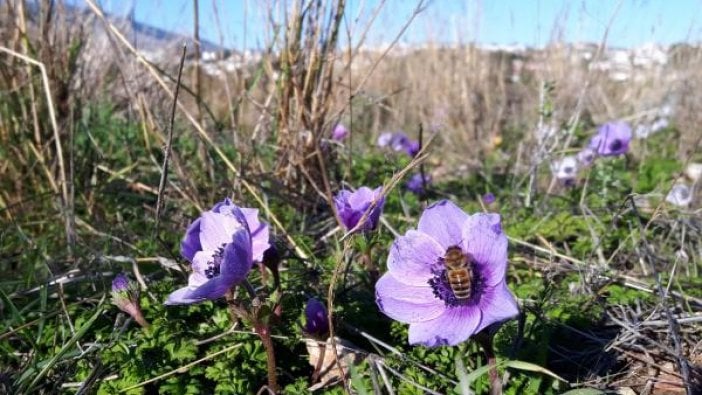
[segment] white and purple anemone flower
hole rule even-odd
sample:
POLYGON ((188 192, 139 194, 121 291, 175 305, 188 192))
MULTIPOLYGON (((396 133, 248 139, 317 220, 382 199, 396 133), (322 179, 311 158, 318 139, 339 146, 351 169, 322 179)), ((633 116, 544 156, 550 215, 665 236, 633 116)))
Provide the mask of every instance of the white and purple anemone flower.
POLYGON ((682 207, 687 207, 692 202, 693 196, 692 192, 689 186, 682 183, 678 183, 673 186, 667 195, 665 200, 670 203, 677 206, 682 207))
POLYGON ((366 219, 365 223, 358 229, 361 231, 370 231, 376 228, 386 199, 382 195, 382 186, 372 190, 368 187, 362 186, 354 192, 346 190, 342 190, 335 196, 334 201, 338 215, 342 223, 347 230, 351 230, 356 226, 363 215, 373 202, 376 201, 376 205, 366 219))
POLYGON ((628 151, 630 142, 632 138, 632 130, 628 123, 624 122, 611 122, 603 124, 598 130, 598 132, 590 141, 588 147, 596 151, 599 156, 614 156, 624 154, 628 151))
POLYGON ((421 216, 417 230, 410 230, 403 236, 398 237, 392 245, 387 262, 388 270, 376 284, 376 302, 382 312, 391 318, 409 325, 409 343, 429 346, 456 345, 490 326, 515 317, 519 312, 517 304, 506 284, 507 254, 507 239, 501 228, 500 216, 496 214, 474 214, 469 216, 452 202, 443 200, 428 207, 421 216), (455 252, 457 247, 466 258, 466 269, 468 273, 468 292, 457 296, 449 280, 449 270, 445 262, 449 251, 455 252))
POLYGON ((556 160, 551 163, 551 170, 554 177, 565 184, 569 185, 574 183, 577 175, 578 167, 578 159, 574 156, 566 156, 558 160, 556 160))
POLYGON ((187 286, 176 291, 169 295, 166 304, 187 304, 220 298, 235 284, 239 283, 245 279, 252 266, 254 261, 261 261, 264 253, 269 247, 269 232, 268 225, 258 220, 258 210, 236 206, 227 198, 202 215, 190 225, 181 244, 181 254, 192 263, 192 269, 187 286))
POLYGON ((339 123, 333 128, 332 132, 331 137, 333 140, 340 141, 346 138, 349 132, 348 130, 343 124, 339 123))
POLYGON ((391 132, 383 132, 378 136, 377 143, 378 147, 384 148, 385 147, 389 145, 393 137, 393 133, 391 132))

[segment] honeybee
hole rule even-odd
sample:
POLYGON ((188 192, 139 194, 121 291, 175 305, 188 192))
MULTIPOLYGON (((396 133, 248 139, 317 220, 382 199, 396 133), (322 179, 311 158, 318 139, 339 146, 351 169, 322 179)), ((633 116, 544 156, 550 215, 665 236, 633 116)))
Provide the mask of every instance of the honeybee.
POLYGON ((466 299, 470 297, 472 290, 473 275, 471 263, 472 258, 469 254, 465 254, 459 246, 452 246, 447 249, 444 261, 447 270, 446 275, 447 280, 454 294, 457 299, 466 299))

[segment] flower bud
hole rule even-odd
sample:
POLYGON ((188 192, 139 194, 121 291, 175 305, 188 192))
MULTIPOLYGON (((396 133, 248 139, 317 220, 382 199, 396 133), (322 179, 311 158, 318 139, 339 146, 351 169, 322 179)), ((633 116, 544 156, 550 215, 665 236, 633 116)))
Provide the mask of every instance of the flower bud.
POLYGON ((308 334, 322 337, 327 335, 329 329, 329 325, 326 307, 318 300, 314 298, 310 298, 307 303, 305 310, 305 317, 306 323, 303 331, 308 334))
POLYGON ((120 273, 113 279, 112 286, 112 302, 121 310, 128 314, 143 327, 149 327, 148 323, 144 318, 140 308, 138 295, 139 293, 137 285, 128 279, 126 275, 120 273))

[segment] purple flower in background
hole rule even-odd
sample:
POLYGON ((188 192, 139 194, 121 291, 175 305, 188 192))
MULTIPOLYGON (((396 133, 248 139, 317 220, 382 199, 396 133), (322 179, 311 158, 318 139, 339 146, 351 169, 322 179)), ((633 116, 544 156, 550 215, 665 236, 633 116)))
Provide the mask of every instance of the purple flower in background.
POLYGON ((364 223, 359 230, 364 231, 369 231, 376 228, 384 205, 385 199, 381 194, 382 189, 380 186, 374 190, 364 186, 353 192, 346 190, 340 191, 334 199, 334 201, 338 215, 345 228, 349 230, 353 229, 366 211, 375 200, 376 204, 364 223))
POLYGON ((593 136, 588 146, 592 149, 596 151, 599 156, 614 156, 623 154, 628 151, 630 141, 632 138, 632 131, 630 125, 624 122, 609 122, 599 127, 597 135, 593 136))
POLYGON ((593 149, 588 147, 584 147, 576 156, 576 158, 579 163, 584 166, 588 166, 592 164, 596 158, 597 152, 593 149))
POLYGON ((384 132, 379 135, 379 136, 377 140, 377 145, 382 148, 388 146, 391 142, 393 137, 393 133, 389 132, 384 132))
POLYGON ((424 175, 424 181, 421 173, 414 173, 410 178, 405 185, 409 191, 418 195, 425 193, 425 185, 429 185, 431 182, 431 176, 427 174, 424 175))
POLYGON ((244 280, 255 261, 260 261, 264 253, 269 247, 269 235, 268 224, 258 221, 258 210, 238 207, 227 198, 202 215, 190 225, 181 244, 181 254, 192 263, 192 272, 189 277, 188 286, 180 289, 170 294, 165 304, 189 304, 222 297, 232 286, 244 280))
POLYGON ((519 311, 515 300, 506 285, 505 279, 507 264, 507 239, 501 227, 499 214, 474 214, 470 216, 450 201, 442 200, 425 209, 419 221, 417 230, 410 230, 403 236, 398 237, 393 244, 387 260, 388 272, 376 283, 376 301, 381 311, 395 320, 409 324, 409 343, 429 346, 456 345, 493 324, 503 322, 516 316, 519 311))
POLYGON ((333 128, 331 137, 333 140, 340 141, 346 138, 349 132, 348 130, 343 124, 339 123, 333 128))
POLYGON ((417 141, 409 141, 405 147, 405 152, 411 157, 413 157, 417 155, 421 148, 419 142, 417 141))
POLYGON ((391 148, 395 151, 401 151, 406 149, 410 141, 409 137, 403 132, 395 132, 392 136, 390 143, 391 148))
POLYGON ((402 151, 406 152, 409 156, 414 157, 418 153, 421 148, 419 142, 410 139, 406 133, 400 131, 395 133, 385 132, 378 137, 377 144, 380 147, 388 147, 397 152, 402 151))
POLYGON ((667 195, 665 199, 668 202, 674 205, 682 207, 686 207, 692 202, 693 196, 691 189, 686 184, 678 183, 673 186, 667 195))
POLYGON ((576 157, 572 156, 566 156, 558 160, 556 160, 551 163, 551 170, 554 177, 562 182, 566 185, 574 185, 577 174, 578 168, 578 161, 576 157))
POLYGON ((486 193, 482 196, 482 201, 485 205, 489 205, 493 204, 496 200, 496 198, 494 194, 490 192, 486 193))
POLYGON ((326 307, 318 300, 314 298, 310 298, 307 303, 305 310, 305 326, 303 330, 310 335, 323 336, 329 332, 329 325, 326 307))

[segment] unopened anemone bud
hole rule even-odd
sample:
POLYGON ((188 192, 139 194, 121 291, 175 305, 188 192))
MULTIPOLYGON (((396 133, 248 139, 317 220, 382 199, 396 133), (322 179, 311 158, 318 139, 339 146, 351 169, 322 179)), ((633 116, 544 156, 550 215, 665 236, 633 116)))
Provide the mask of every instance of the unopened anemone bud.
POLYGON ((128 314, 143 327, 148 327, 149 325, 144 318, 139 305, 139 294, 137 285, 128 279, 126 275, 122 274, 118 274, 112 281, 112 302, 121 310, 128 314))
POLYGON ((348 130, 343 124, 339 123, 333 128, 331 137, 333 140, 340 141, 346 138, 349 132, 348 130))
POLYGON ((113 279, 112 284, 112 292, 117 293, 128 293, 130 286, 130 282, 128 278, 124 274, 120 273, 113 279))
POLYGON ((496 200, 496 198, 494 194, 490 192, 487 192, 489 193, 485 193, 482 197, 482 200, 484 204, 489 205, 493 204, 496 200))
POLYGON ((310 297, 305 308, 305 321, 304 332, 310 335, 322 337, 326 335, 329 331, 329 325, 326 306, 318 300, 310 297))

